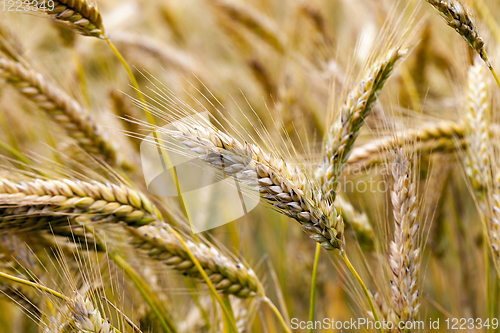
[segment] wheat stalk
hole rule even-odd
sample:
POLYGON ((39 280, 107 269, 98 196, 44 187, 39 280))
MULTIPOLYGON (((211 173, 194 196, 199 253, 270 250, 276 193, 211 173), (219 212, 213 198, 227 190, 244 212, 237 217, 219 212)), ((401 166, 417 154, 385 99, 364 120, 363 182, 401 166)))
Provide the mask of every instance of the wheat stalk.
POLYGON ((7 82, 19 91, 24 96, 33 102, 42 110, 48 113, 54 121, 64 128, 69 136, 75 139, 82 148, 89 153, 94 154, 112 165, 120 165, 121 163, 118 158, 116 149, 111 141, 110 141, 106 132, 95 120, 91 114, 86 109, 73 99, 60 90, 53 84, 37 72, 11 60, 0 58, 0 76, 6 78, 7 82))
MULTIPOLYGON (((189 248, 204 269, 217 290, 227 294, 232 294, 238 297, 243 298, 252 297, 258 295, 263 295, 263 290, 259 280, 253 270, 244 266, 242 263, 237 263, 222 254, 213 246, 202 243, 187 241, 189 248)), ((148 255, 153 259, 161 262, 167 266, 185 275, 201 279, 200 273, 191 260, 185 249, 171 232, 171 226, 164 223, 140 227, 141 228, 128 228, 133 237, 131 243, 141 249, 147 251, 148 255)))
POLYGON ((412 178, 411 166, 409 161, 405 155, 400 150, 396 157, 396 161, 392 165, 392 174, 394 181, 394 185, 391 194, 391 200, 393 207, 393 214, 395 223, 394 240, 390 246, 390 265, 393 275, 393 280, 391 284, 392 295, 391 304, 395 313, 402 322, 413 322, 417 317, 420 304, 420 298, 418 286, 418 280, 420 265, 420 250, 418 246, 418 239, 419 223, 417 220, 417 200, 415 183, 412 178))
POLYGON ((406 54, 406 50, 401 50, 398 48, 393 48, 371 66, 363 76, 363 78, 349 94, 340 110, 338 115, 329 131, 325 147, 325 155, 324 160, 317 173, 318 178, 322 184, 322 190, 326 197, 334 199, 337 190, 339 177, 347 160, 360 129, 373 106, 380 91, 391 74, 396 62, 406 54))
POLYGON ((95 181, 89 182, 68 179, 54 180, 44 180, 38 179, 20 182, 16 182, 0 177, 0 228, 16 229, 35 228, 47 228, 51 223, 55 224, 59 223, 66 224, 68 217, 79 216, 83 214, 91 215, 94 220, 100 220, 110 222, 122 221, 135 226, 142 225, 161 219, 161 215, 157 208, 141 193, 123 185, 105 184, 95 181))
POLYGON ((465 132, 464 124, 448 121, 435 124, 431 124, 419 129, 406 131, 394 135, 389 137, 380 139, 353 149, 347 161, 348 171, 353 173, 368 169, 371 165, 385 161, 387 157, 387 153, 394 147, 402 148, 410 146, 422 154, 428 154, 432 152, 456 150, 457 145, 460 146, 464 145, 463 139, 465 132))
POLYGON ((222 169, 224 173, 245 181, 244 185, 255 186, 259 190, 261 197, 279 212, 292 218, 299 222, 306 233, 328 250, 338 249, 342 247, 344 242, 344 224, 341 214, 336 210, 335 206, 322 199, 320 192, 314 189, 314 184, 308 181, 297 168, 288 164, 281 158, 266 153, 256 145, 246 142, 244 144, 214 128, 200 124, 191 125, 186 123, 176 122, 177 131, 159 130, 179 141, 206 162, 213 166, 222 169))
POLYGON ((472 182, 473 186, 479 193, 485 191, 491 182, 490 142, 489 113, 490 105, 488 97, 488 78, 486 70, 477 60, 474 65, 470 68, 469 73, 464 120, 467 136, 466 134, 467 150, 465 155, 466 161, 466 172, 472 182))
POLYGON ((101 38, 105 38, 105 33, 101 15, 97 6, 91 3, 87 0, 55 0, 53 9, 44 2, 44 6, 42 8, 42 2, 36 7, 40 10, 43 10, 51 17, 57 21, 66 24, 68 27, 77 31, 81 34, 87 36, 91 36, 101 38))

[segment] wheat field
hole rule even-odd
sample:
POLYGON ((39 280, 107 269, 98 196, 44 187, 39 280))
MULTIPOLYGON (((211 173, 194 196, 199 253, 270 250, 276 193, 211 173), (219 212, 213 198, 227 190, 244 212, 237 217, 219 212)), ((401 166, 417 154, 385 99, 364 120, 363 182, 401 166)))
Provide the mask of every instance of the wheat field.
POLYGON ((291 332, 500 332, 500 118, 496 114, 500 93, 500 2, 493 0, 83 0, 0 1, 0 332, 188 333, 291 332))

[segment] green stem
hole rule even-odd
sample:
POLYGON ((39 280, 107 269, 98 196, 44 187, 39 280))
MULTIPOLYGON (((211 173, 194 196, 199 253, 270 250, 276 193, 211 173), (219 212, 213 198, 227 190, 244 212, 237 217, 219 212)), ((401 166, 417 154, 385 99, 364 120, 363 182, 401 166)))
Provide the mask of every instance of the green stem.
POLYGON ((498 87, 500 88, 500 80, 496 73, 496 72, 491 64, 485 51, 483 51, 482 55, 483 53, 484 60, 486 64, 493 76, 496 82, 498 87))
POLYGON ((132 281, 159 320, 162 327, 168 333, 176 333, 177 331, 168 313, 149 286, 135 270, 117 253, 112 249, 108 248, 105 242, 97 232, 91 227, 88 224, 82 223, 83 227, 94 236, 96 241, 104 250, 107 254, 127 275, 132 281))
MULTIPOLYGON (((346 251, 342 249, 341 251, 340 249, 340 254, 342 257, 348 268, 355 278, 361 287, 365 295, 370 307, 373 314, 373 316, 376 322, 380 322, 379 318, 377 313, 372 299, 370 294, 363 281, 349 260, 345 252, 346 251)), ((379 333, 383 333, 382 329, 380 328, 378 329, 379 333)))
MULTIPOLYGON (((492 305, 491 300, 492 284, 490 270, 492 269, 490 268, 489 251, 488 246, 485 246, 484 249, 485 270, 486 278, 486 296, 487 314, 487 318, 492 318, 492 305)), ((490 333, 494 332, 494 329, 490 326, 487 331, 490 333)))
POLYGON ((287 333, 291 333, 292 332, 291 330, 286 323, 280 312, 277 308, 268 297, 263 296, 263 299, 265 303, 269 306, 278 319, 280 323, 284 329, 287 333))
POLYGON ((212 294, 220 305, 232 331, 236 333, 238 332, 234 318, 231 313, 227 308, 225 304, 218 293, 210 279, 201 265, 197 259, 193 254, 178 232, 173 229, 174 228, 169 228, 174 236, 184 248, 190 259, 195 265, 203 279, 207 285, 212 294))
MULTIPOLYGON (((313 268, 312 278, 311 285, 310 304, 309 315, 309 321, 314 323, 315 307, 316 291, 317 275, 321 250, 321 246, 318 242, 316 245, 316 250, 313 268)), ((308 333, 312 333, 313 332, 313 328, 308 329, 308 333)))

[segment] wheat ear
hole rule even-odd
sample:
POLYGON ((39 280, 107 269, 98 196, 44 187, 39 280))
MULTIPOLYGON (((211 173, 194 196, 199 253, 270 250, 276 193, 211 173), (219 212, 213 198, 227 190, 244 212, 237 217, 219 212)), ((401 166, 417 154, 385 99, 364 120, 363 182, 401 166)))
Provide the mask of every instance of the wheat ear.
POLYGON ((193 126, 189 124, 177 122, 176 126, 179 131, 166 131, 165 133, 179 141, 206 162, 215 167, 223 170, 225 174, 232 176, 245 181, 244 185, 256 186, 264 200, 273 206, 277 211, 298 221, 306 233, 328 250, 338 249, 342 247, 344 242, 344 224, 341 214, 336 210, 335 206, 322 199, 320 194, 309 185, 307 179, 294 167, 289 165, 281 158, 266 153, 256 145, 247 142, 243 144, 226 134, 221 132, 214 128, 197 124, 193 126))
POLYGON ((91 36, 101 38, 105 38, 105 33, 101 15, 97 6, 86 0, 53 0, 54 6, 52 10, 45 4, 42 8, 41 1, 37 8, 43 10, 54 19, 59 22, 65 23, 68 27, 77 31, 81 34, 87 36, 91 36))
POLYGON ((448 25, 457 31, 463 38, 481 57, 486 63, 487 60, 484 48, 484 41, 479 35, 479 33, 471 14, 466 6, 457 0, 427 0, 427 2, 433 6, 444 19, 447 25, 448 25))
POLYGON ((361 244, 365 244, 372 245, 375 238, 373 228, 369 222, 368 217, 365 213, 361 213, 357 211, 347 199, 343 195, 337 194, 335 201, 335 205, 341 212, 344 222, 345 220, 346 225, 350 225, 356 234, 360 243, 361 244))
POLYGON ((141 193, 124 185, 104 184, 96 181, 88 182, 68 179, 56 180, 43 180, 39 179, 22 182, 15 182, 5 178, 0 178, 0 227, 20 229, 39 227, 47 228, 52 223, 60 222, 67 226, 67 218, 84 214, 90 214, 94 219, 111 222, 122 221, 135 226, 146 224, 153 221, 161 220, 161 215, 157 208, 141 193))
POLYGON ((417 130, 407 131, 363 145, 354 149, 353 150, 347 161, 349 172, 355 172, 368 169, 371 165, 385 161, 387 157, 386 153, 394 147, 402 148, 411 145, 412 149, 414 148, 421 154, 427 154, 438 151, 451 151, 456 150, 457 145, 462 147, 463 143, 464 132, 464 123, 448 122, 441 122, 441 123, 429 125, 417 130))
POLYGON ((409 161, 401 150, 395 154, 397 154, 395 162, 391 165, 394 184, 391 194, 391 199, 395 224, 394 239, 390 246, 390 265, 393 275, 393 280, 391 284, 392 295, 391 304, 395 313, 402 322, 413 322, 417 317, 420 305, 420 298, 418 286, 418 280, 420 265, 420 250, 418 246, 419 223, 417 220, 417 200, 415 184, 412 177, 411 166, 409 161))
POLYGON ((268 17, 251 6, 232 0, 218 0, 214 1, 210 1, 210 5, 214 6, 216 10, 217 10, 229 18, 245 27, 271 46, 279 52, 283 52, 285 47, 284 46, 283 38, 274 22, 268 17))
MULTIPOLYGON (((221 253, 214 247, 208 244, 200 243, 191 241, 187 241, 189 248, 202 266, 217 290, 227 294, 232 294, 238 297, 243 298, 252 297, 256 295, 263 295, 263 289, 256 275, 252 269, 246 267, 241 263, 236 263, 221 253)), ((200 273, 191 260, 185 249, 172 233, 169 225, 164 223, 160 224, 155 224, 138 228, 128 228, 133 237, 131 243, 137 247, 147 252, 150 257, 183 274, 192 277, 201 279, 200 273)))
POLYGON ((0 52, 1 52, 11 59, 18 61, 23 54, 23 49, 22 44, 17 35, 9 27, 4 21, 0 21, 0 52))
POLYGON ((488 97, 488 77, 485 67, 477 60, 474 65, 470 67, 468 81, 468 85, 466 99, 466 105, 464 117, 464 123, 466 126, 466 134, 467 150, 465 155, 466 159, 466 172, 472 182, 473 186, 479 193, 485 191, 491 183, 490 139, 489 116, 490 105, 488 97))
POLYGON ((438 12, 444 19, 446 23, 456 31, 479 55, 485 63, 493 75, 498 86, 500 87, 500 80, 497 75, 487 56, 484 45, 484 40, 479 35, 478 30, 471 13, 467 7, 458 0, 427 0, 438 12))
POLYGON ((326 197, 334 199, 338 184, 339 177, 348 158, 359 131, 375 102, 378 94, 391 74, 396 62, 406 54, 406 50, 401 50, 397 47, 389 51, 369 68, 363 78, 348 95, 338 115, 329 131, 325 147, 325 153, 324 160, 318 171, 318 178, 322 184, 322 190, 326 197))
POLYGON ((40 74, 14 61, 0 58, 0 75, 7 79, 10 84, 24 96, 35 103, 40 109, 48 113, 54 121, 64 128, 69 136, 75 139, 84 150, 101 158, 113 165, 121 165, 118 160, 116 148, 110 141, 106 132, 95 120, 91 114, 85 108, 54 85, 40 74))

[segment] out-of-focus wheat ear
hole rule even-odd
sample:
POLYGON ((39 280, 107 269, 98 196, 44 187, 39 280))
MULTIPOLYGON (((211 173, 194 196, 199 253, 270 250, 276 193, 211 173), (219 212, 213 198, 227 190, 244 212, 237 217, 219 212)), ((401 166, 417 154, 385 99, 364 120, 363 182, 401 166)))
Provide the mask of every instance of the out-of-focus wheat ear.
POLYGON ((491 183, 491 163, 490 159, 491 153, 490 130, 489 124, 491 119, 490 111, 488 75, 485 68, 477 58, 474 65, 470 67, 469 71, 464 118, 464 122, 466 130, 466 138, 467 148, 465 153, 466 163, 466 172, 470 179, 475 190, 479 193, 484 192, 491 183))
POLYGON ((105 38, 105 33, 101 15, 97 6, 86 0, 57 0, 53 1, 54 6, 48 6, 46 1, 39 1, 36 7, 40 10, 42 10, 55 20, 62 23, 66 24, 68 27, 77 31, 81 34, 87 36, 91 36, 101 38, 105 38))
POLYGON ((22 44, 17 35, 3 20, 0 20, 0 52, 4 54, 12 60, 19 61, 23 54, 23 48, 22 44))
POLYGON ((498 276, 500 276, 500 170, 497 166, 495 175, 492 186, 489 188, 488 197, 488 203, 489 213, 487 221, 488 234, 491 247, 493 251, 493 257, 498 276))
POLYGON ((419 222, 417 218, 418 213, 416 187, 412 173, 410 162, 402 149, 396 149, 394 160, 391 166, 394 183, 391 193, 391 200, 393 208, 393 215, 395 224, 394 237, 394 241, 391 242, 389 264, 394 277, 391 283, 392 296, 391 301, 392 308, 401 322, 412 322, 417 319, 420 304, 419 285, 420 258, 419 237, 419 222))
POLYGON ((341 194, 337 194, 334 205, 341 211, 341 213, 344 221, 347 226, 351 226, 355 233, 358 241, 362 245, 370 247, 374 245, 373 244, 375 237, 373 229, 368 219, 367 215, 356 210, 350 202, 341 194))
MULTIPOLYGON (((263 295, 263 288, 258 278, 253 270, 247 267, 242 263, 236 262, 223 254, 214 247, 208 244, 185 240, 191 251, 195 256, 205 271, 217 290, 222 293, 231 294, 241 298, 254 297, 252 296, 263 295)), ((131 244, 147 252, 150 257, 183 274, 195 278, 202 279, 200 274, 197 268, 190 258, 185 249, 176 238, 171 231, 171 226, 163 223, 137 228, 128 228, 132 236, 131 244)))
POLYGON ((283 52, 285 48, 283 38, 279 32, 278 28, 275 23, 268 17, 254 8, 246 4, 232 0, 217 0, 213 1, 209 1, 210 5, 214 7, 219 12, 233 21, 245 27, 279 52, 283 52))
POLYGON ((74 138, 77 142, 85 151, 102 159, 113 166, 122 166, 123 164, 119 159, 116 148, 103 127, 98 124, 88 110, 66 94, 39 73, 16 62, 8 59, 0 58, 0 77, 2 77, 26 98, 35 103, 38 108, 45 112, 57 123, 63 128, 70 137, 74 138))
POLYGON ((448 121, 435 124, 431 124, 416 130, 408 130, 389 137, 380 139, 355 148, 352 151, 347 161, 347 171, 352 172, 357 172, 367 170, 374 164, 381 163, 385 161, 388 157, 387 153, 394 147, 410 147, 415 150, 420 154, 430 154, 434 152, 451 152, 465 145, 464 137, 465 131, 465 124, 448 121))
POLYGON ((317 172, 317 177, 321 183, 323 192, 326 198, 334 200, 338 185, 338 181, 361 127, 376 101, 378 95, 387 80, 391 74, 397 61, 407 54, 407 49, 393 48, 383 55, 373 64, 368 68, 361 81, 349 92, 343 105, 334 119, 334 122, 328 132, 325 147, 325 155, 322 163, 317 172))
POLYGON ((56 225, 68 226, 68 218, 77 217, 81 215, 90 215, 93 221, 106 222, 125 222, 131 225, 138 226, 161 220, 161 215, 157 208, 141 193, 124 185, 104 184, 96 181, 90 182, 66 179, 56 180, 44 180, 38 179, 19 182, 0 177, 0 229, 46 229, 52 227, 56 234, 56 225))

